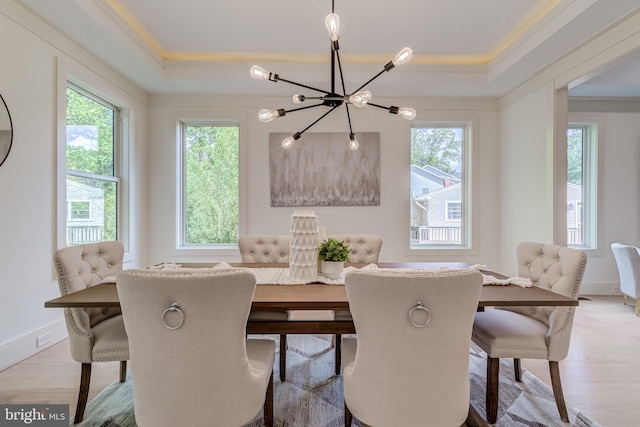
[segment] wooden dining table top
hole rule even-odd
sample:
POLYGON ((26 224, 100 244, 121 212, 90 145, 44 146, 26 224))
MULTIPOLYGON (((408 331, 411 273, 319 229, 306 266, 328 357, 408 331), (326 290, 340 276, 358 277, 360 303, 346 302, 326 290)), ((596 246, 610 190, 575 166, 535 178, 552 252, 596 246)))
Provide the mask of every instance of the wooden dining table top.
MULTIPOLYGON (((345 286, 332 284, 267 285, 257 284, 252 303, 252 310, 268 309, 283 310, 297 309, 348 310, 349 306, 345 286)), ((578 306, 578 300, 537 287, 524 288, 516 285, 484 285, 482 289, 478 307, 481 311, 484 307, 514 306, 578 306)), ((82 290, 47 301, 43 304, 47 308, 92 307, 119 307, 120 303, 115 283, 105 283, 92 286, 82 290)), ((435 269, 444 267, 455 269, 469 267, 464 263, 447 262, 437 263, 377 263, 379 268, 435 269)), ((289 264, 266 264, 230 263, 233 267, 266 268, 272 267, 287 268, 289 264)), ((187 268, 202 267, 211 267, 216 264, 193 264, 183 263, 182 266, 187 268)), ((493 272, 485 272, 500 278, 506 277, 493 272)), ((368 264, 347 264, 359 268, 368 264)))

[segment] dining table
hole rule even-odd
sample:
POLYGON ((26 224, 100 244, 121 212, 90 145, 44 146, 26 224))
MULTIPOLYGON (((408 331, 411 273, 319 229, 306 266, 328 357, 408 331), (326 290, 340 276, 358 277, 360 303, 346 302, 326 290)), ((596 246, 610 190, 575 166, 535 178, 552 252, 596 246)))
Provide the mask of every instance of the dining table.
MULTIPOLYGON (((287 284, 271 284, 257 283, 250 310, 255 311, 271 310, 281 312, 292 310, 349 310, 349 302, 344 284, 327 283, 287 284)), ((513 284, 483 285, 478 305, 478 312, 491 307, 518 306, 578 306, 578 300, 536 286, 524 287, 513 284)), ((349 334, 356 333, 353 321, 348 319, 336 320, 247 320, 247 334, 349 334)), ((44 303, 45 308, 98 307, 121 307, 115 283, 101 283, 73 293, 49 300, 44 303)), ((458 262, 410 262, 406 263, 375 263, 375 269, 413 269, 428 270, 469 268, 469 264, 458 262)), ((289 264, 230 263, 228 266, 246 268, 255 272, 261 269, 272 268, 287 269, 289 264)), ((470 403, 468 416, 465 425, 472 426, 486 426, 486 423, 470 403)), ((170 264, 179 268, 214 268, 218 263, 181 263, 180 265, 170 264)), ((496 272, 479 269, 481 273, 501 279, 508 278, 496 272)), ((369 268, 373 264, 346 264, 347 268, 364 269, 369 268)))
MULTIPOLYGON (((345 286, 341 284, 312 283, 279 285, 257 283, 251 306, 252 311, 326 310, 343 311, 349 310, 349 304, 345 286)), ((578 306, 578 300, 536 286, 526 287, 511 284, 507 285, 483 285, 477 309, 482 311, 490 307, 515 306, 578 306)), ((247 333, 258 334, 344 334, 355 333, 353 320, 251 320, 247 323, 247 333)), ((45 308, 92 307, 119 307, 120 303, 115 283, 101 283, 76 292, 49 300, 44 303, 45 308)), ((392 262, 392 263, 375 263, 377 269, 419 269, 434 270, 446 268, 453 269, 469 268, 469 264, 458 262, 392 262)), ((253 263, 230 263, 229 266, 255 270, 269 268, 287 269, 289 264, 271 263, 267 264, 253 263)), ((179 268, 214 268, 218 263, 181 263, 179 268)), ((363 269, 372 264, 346 264, 348 268, 363 269)), ((496 272, 479 270, 484 274, 490 274, 498 278, 507 277, 496 272)))

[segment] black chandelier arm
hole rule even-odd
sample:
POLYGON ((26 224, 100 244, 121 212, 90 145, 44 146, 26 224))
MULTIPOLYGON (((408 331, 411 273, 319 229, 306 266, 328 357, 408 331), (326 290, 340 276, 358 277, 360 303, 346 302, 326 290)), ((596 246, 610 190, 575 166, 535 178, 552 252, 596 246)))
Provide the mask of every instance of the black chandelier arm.
POLYGON ((353 93, 357 93, 358 92, 368 85, 370 83, 381 75, 387 70, 384 69, 381 71, 354 91, 353 93))
POLYGON ((352 126, 350 116, 349 107, 347 103, 345 103, 347 118, 348 118, 348 122, 350 133, 350 135, 354 134, 353 129, 352 131, 352 126))
POLYGON ((301 107, 289 110, 284 110, 284 113, 289 113, 312 108, 325 105, 323 103, 319 103, 319 104, 310 105, 310 106, 301 107))
POLYGON ((311 90, 323 93, 328 95, 332 92, 329 92, 325 90, 315 88, 310 86, 295 82, 282 78, 277 75, 276 76, 276 80, 278 81, 282 81, 287 83, 305 88, 311 90))
MULTIPOLYGON (((340 58, 339 54, 336 50, 335 52, 338 64, 340 76, 341 84, 342 86, 343 96, 346 96, 346 90, 343 75, 340 58)), ((347 107, 347 111, 348 113, 348 109, 347 107)))
POLYGON ((299 135, 303 134, 305 132, 322 119, 339 107, 339 105, 337 105, 332 108, 304 129, 301 131, 296 133, 299 135))
POLYGON ((395 106, 388 107, 377 104, 371 102, 367 102, 366 106, 367 105, 372 106, 387 110, 391 113, 397 114, 398 110, 399 110, 398 107, 393 107, 395 106))

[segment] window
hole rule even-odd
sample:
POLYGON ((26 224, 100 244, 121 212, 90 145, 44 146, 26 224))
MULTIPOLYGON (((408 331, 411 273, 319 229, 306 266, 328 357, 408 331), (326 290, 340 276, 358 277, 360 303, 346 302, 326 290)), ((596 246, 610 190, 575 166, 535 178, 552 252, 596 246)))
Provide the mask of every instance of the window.
POLYGON ((427 248, 461 248, 470 246, 470 227, 468 186, 465 181, 467 172, 466 161, 466 151, 469 143, 470 123, 453 123, 451 124, 419 124, 411 129, 411 169, 410 244, 412 249, 427 248))
POLYGON ((447 221, 460 221, 462 218, 462 202, 446 202, 447 221))
POLYGON ((182 206, 181 247, 198 246, 212 247, 231 244, 236 245, 239 231, 239 124, 191 123, 186 122, 181 124, 181 137, 182 157, 181 162, 182 206))
POLYGON ((86 201, 68 201, 67 218, 68 221, 85 221, 91 219, 91 203, 86 201))
POLYGON ((597 240, 597 123, 569 123, 567 135, 567 242, 569 246, 591 249, 596 249, 597 240))
POLYGON ((66 240, 67 246, 96 242, 104 240, 118 240, 119 198, 120 170, 117 161, 118 144, 121 140, 120 127, 120 110, 115 106, 83 89, 69 83, 66 94, 67 101, 66 120, 66 199, 67 209, 66 240))

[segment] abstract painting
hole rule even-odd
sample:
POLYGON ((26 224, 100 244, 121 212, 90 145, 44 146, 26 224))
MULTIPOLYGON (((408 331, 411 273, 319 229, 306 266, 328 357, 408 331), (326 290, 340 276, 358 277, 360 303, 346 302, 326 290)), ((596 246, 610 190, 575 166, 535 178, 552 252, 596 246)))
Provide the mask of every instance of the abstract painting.
POLYGON ((276 207, 311 206, 375 206, 380 204, 380 134, 376 132, 357 133, 356 137, 360 145, 357 150, 349 150, 348 133, 305 133, 289 150, 282 148, 281 141, 291 135, 287 133, 271 133, 269 139, 271 206, 276 207))

